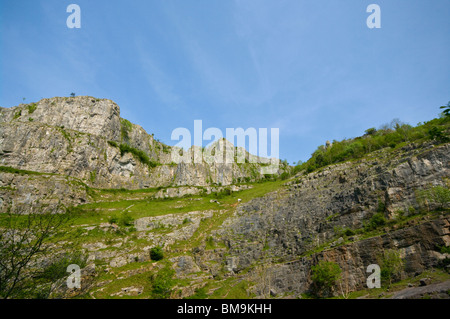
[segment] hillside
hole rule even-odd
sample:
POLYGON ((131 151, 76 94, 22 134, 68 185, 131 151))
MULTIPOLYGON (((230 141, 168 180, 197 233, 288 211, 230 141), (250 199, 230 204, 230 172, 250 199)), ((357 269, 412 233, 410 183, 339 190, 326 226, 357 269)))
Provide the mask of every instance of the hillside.
POLYGON ((82 298, 263 298, 367 297, 448 298, 450 230, 450 167, 449 118, 444 117, 413 127, 400 124, 378 130, 369 130, 364 136, 319 147, 310 160, 293 167, 283 167, 279 174, 269 179, 259 173, 258 164, 234 163, 230 167, 206 164, 170 164, 170 147, 159 142, 141 128, 120 118, 119 109, 112 101, 84 97, 43 99, 38 103, 0 110, 0 224, 6 234, 12 231, 11 224, 23 231, 31 217, 22 212, 40 213, 58 210, 71 219, 48 237, 45 245, 47 254, 36 254, 29 268, 44 270, 32 281, 33 287, 11 296, 82 298), (67 264, 79 264, 82 269, 82 289, 68 289, 65 283, 67 264), (376 289, 368 289, 366 268, 372 264, 380 264, 383 286, 376 289), (339 278, 334 282, 321 281, 316 272, 323 260, 339 270, 339 278), (418 289, 423 280, 428 289, 418 289))

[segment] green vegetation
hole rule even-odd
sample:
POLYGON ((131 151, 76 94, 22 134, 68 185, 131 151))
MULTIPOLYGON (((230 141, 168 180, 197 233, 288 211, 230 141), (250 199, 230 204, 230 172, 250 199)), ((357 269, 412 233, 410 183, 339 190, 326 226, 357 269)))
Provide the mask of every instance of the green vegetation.
POLYGON ((50 282, 54 282, 59 279, 67 276, 68 275, 67 271, 67 267, 72 264, 78 265, 81 269, 85 267, 87 263, 86 262, 87 258, 80 252, 74 252, 72 253, 67 253, 60 257, 52 263, 48 265, 43 269, 41 273, 38 274, 36 278, 39 279, 50 282))
POLYGON ((369 128, 364 136, 359 137, 352 139, 346 139, 342 141, 333 141, 332 145, 328 147, 323 145, 319 146, 308 161, 304 163, 300 162, 293 168, 293 174, 304 170, 308 173, 325 166, 350 160, 358 159, 371 152, 388 147, 393 148, 402 146, 406 143, 417 142, 423 142, 429 140, 433 140, 440 144, 449 141, 448 133, 450 125, 450 116, 445 117, 434 119, 424 124, 413 127, 410 125, 402 123, 398 120, 394 120, 389 124, 383 125, 378 131, 374 128, 369 128))
POLYGON ((0 172, 10 173, 14 174, 25 175, 55 175, 51 173, 44 173, 26 170, 17 169, 10 167, 4 166, 0 166, 0 172))
POLYGON ((35 103, 31 103, 33 104, 29 104, 27 107, 28 109, 28 113, 31 114, 36 110, 37 106, 37 104, 35 103))
POLYGON ((108 141, 108 144, 113 147, 119 148, 119 145, 114 141, 108 141))
POLYGON ((128 152, 129 153, 133 154, 140 162, 147 165, 151 168, 155 167, 159 164, 158 163, 151 160, 150 159, 147 154, 143 151, 130 146, 127 144, 120 144, 119 148, 120 148, 121 155, 122 155, 128 152))
POLYGON ((133 128, 133 124, 129 121, 125 119, 121 119, 121 135, 122 141, 127 142, 125 143, 129 142, 129 135, 131 132, 133 128))
POLYGON ((22 110, 18 109, 20 110, 17 110, 14 114, 13 120, 14 118, 14 120, 18 118, 22 115, 22 110))
POLYGON ((312 274, 311 278, 313 282, 314 289, 314 293, 319 297, 325 297, 330 295, 333 289, 341 275, 342 271, 338 264, 330 261, 321 260, 319 263, 311 267, 312 274))
POLYGON ((170 297, 172 293, 175 282, 174 278, 175 271, 167 265, 158 272, 158 273, 150 277, 150 281, 152 286, 151 294, 153 298, 158 299, 166 299, 170 297))
POLYGON ((417 191, 416 194, 417 200, 420 205, 430 211, 430 205, 434 205, 439 207, 440 209, 444 209, 446 205, 450 204, 450 189, 447 187, 439 186, 435 186, 427 189, 417 191))
POLYGON ((399 274, 400 274, 404 267, 404 263, 400 256, 400 251, 397 249, 387 249, 384 253, 379 259, 381 259, 380 263, 381 271, 381 275, 382 283, 390 285, 392 284, 393 280, 398 279, 399 274))
POLYGON ((373 215, 369 221, 369 222, 364 228, 365 231, 369 231, 374 230, 385 225, 386 225, 387 221, 386 219, 382 213, 377 213, 373 215))
POLYGON ((114 216, 110 217, 108 221, 112 224, 117 224, 117 225, 126 227, 129 226, 133 226, 134 224, 134 219, 128 212, 124 212, 119 216, 121 217, 114 216))
POLYGON ((91 183, 94 183, 96 179, 96 173, 95 171, 91 171, 90 174, 90 175, 89 179, 91 183))
POLYGON ((449 117, 450 115, 450 101, 446 104, 448 105, 441 106, 440 108, 445 110, 442 112, 444 116, 449 117))
POLYGON ((151 260, 156 261, 158 261, 164 258, 164 255, 162 247, 158 246, 151 248, 150 252, 150 256, 151 260))

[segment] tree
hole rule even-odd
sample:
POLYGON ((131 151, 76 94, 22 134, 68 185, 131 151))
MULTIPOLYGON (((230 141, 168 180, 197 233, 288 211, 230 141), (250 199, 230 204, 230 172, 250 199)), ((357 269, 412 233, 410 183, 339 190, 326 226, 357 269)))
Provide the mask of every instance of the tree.
POLYGON ((400 256, 400 253, 398 249, 387 249, 383 254, 381 258, 381 277, 382 281, 387 282, 390 288, 392 281, 398 277, 403 269, 404 263, 400 256))
POLYGON ((71 97, 75 97, 75 93, 73 91, 70 95, 71 97))
POLYGON ((70 217, 70 213, 62 214, 53 214, 49 213, 41 214, 31 214, 25 215, 8 212, 1 217, 0 232, 0 298, 22 298, 30 296, 35 288, 35 284, 32 279, 38 276, 42 270, 33 268, 31 265, 38 257, 45 255, 48 250, 47 240, 57 233, 59 229, 69 221, 70 217))
POLYGON ((315 294, 319 297, 325 297, 330 295, 337 281, 340 277, 342 271, 338 264, 328 261, 322 260, 316 265, 311 267, 312 273, 312 279, 314 287, 315 294))
POLYGON ((450 116, 450 101, 446 104, 448 105, 441 106, 440 109, 444 109, 444 111, 442 112, 446 117, 450 116))
POLYGON ((374 128, 370 128, 366 130, 365 131, 366 135, 373 135, 378 131, 374 128))

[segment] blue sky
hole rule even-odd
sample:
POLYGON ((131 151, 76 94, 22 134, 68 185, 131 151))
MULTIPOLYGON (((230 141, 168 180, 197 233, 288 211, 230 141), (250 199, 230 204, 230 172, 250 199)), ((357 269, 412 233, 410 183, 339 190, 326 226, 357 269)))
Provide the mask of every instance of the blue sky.
POLYGON ((111 99, 121 107, 121 115, 169 145, 177 144, 169 138, 176 127, 185 127, 193 131, 194 120, 202 119, 204 128, 217 127, 225 133, 226 128, 280 128, 280 157, 289 161, 306 160, 315 149, 326 141, 361 136, 368 127, 377 127, 396 118, 412 125, 438 116, 439 108, 450 100, 450 0, 398 0, 394 1, 332 0, 164 0, 126 1, 0 0, 0 106, 9 107, 20 104, 25 96, 27 103, 54 96, 85 95, 111 99), (72 2, 81 7, 81 29, 70 29, 66 27, 67 7, 72 2), (366 7, 373 2, 381 7, 381 29, 368 29, 366 7))

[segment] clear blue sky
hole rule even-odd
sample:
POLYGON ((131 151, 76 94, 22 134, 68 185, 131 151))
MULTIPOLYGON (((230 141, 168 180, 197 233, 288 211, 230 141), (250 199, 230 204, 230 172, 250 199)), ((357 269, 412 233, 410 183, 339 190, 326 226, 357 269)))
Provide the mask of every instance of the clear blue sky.
POLYGON ((289 161, 307 160, 316 147, 326 141, 361 136, 368 127, 377 127, 396 118, 412 125, 437 117, 440 106, 450 101, 450 0, 370 0, 307 0, 155 0, 151 1, 55 0, 0 0, 0 106, 9 107, 21 104, 24 97, 27 103, 54 96, 85 95, 111 99, 121 107, 121 115, 169 145, 176 144, 170 138, 173 128, 184 127, 193 130, 194 119, 203 119, 203 127, 218 127, 224 132, 226 127, 263 128, 279 127, 280 131, 280 157, 289 161), (71 2, 81 6, 81 29, 70 29, 66 27, 67 7, 71 2), (368 29, 366 7, 374 2, 381 7, 381 29, 368 29))

